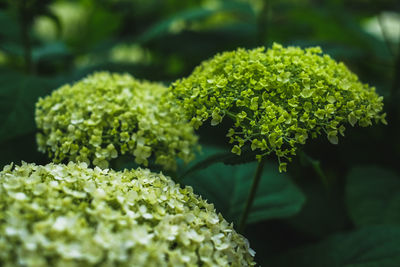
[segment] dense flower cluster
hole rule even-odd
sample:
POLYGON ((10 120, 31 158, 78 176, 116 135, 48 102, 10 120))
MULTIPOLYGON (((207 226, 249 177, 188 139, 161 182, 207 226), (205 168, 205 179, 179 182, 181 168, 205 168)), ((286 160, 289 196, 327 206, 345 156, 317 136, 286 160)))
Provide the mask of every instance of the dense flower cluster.
POLYGON ((236 232, 220 215, 215 213, 214 207, 194 194, 191 187, 181 188, 168 177, 142 169, 120 172, 96 167, 95 169, 88 168, 86 163, 71 163, 67 165, 51 163, 45 166, 24 163, 20 166, 7 165, 0 174, 0 266, 175 266, 252 266, 254 252, 249 247, 247 240, 236 232))
POLYGON ((382 98, 377 95, 374 88, 360 82, 357 77, 342 63, 337 63, 327 55, 321 55, 322 51, 319 47, 304 49, 296 47, 285 48, 275 43, 271 49, 258 48, 253 50, 239 49, 235 51, 219 54, 197 67, 189 77, 176 81, 170 88, 173 95, 182 106, 195 128, 211 117, 211 125, 217 125, 226 117, 232 118, 234 125, 227 134, 233 144, 232 152, 240 155, 242 147, 246 145, 259 152, 257 156, 259 158, 274 152, 279 159, 281 171, 286 169, 286 162, 294 155, 299 144, 304 144, 309 137, 314 138, 323 133, 327 135, 330 143, 338 144, 338 135, 344 135, 345 124, 365 126, 371 125, 373 121, 381 121, 385 123, 385 116, 382 112, 383 105, 382 98))
POLYGON ((110 160, 127 153, 134 155, 136 163, 147 166, 149 157, 154 156, 156 163, 161 165, 166 169, 176 169, 176 157, 181 157, 185 162, 190 161, 194 157, 193 149, 197 141, 193 128, 181 115, 177 107, 170 106, 169 102, 165 100, 167 88, 160 84, 136 80, 128 74, 123 75, 101 72, 90 76, 72 85, 66 85, 54 91, 51 95, 39 100, 36 105, 36 125, 41 132, 37 135, 37 139, 40 151, 49 153, 56 163, 65 159, 75 161, 91 163, 102 168, 107 168, 110 160))

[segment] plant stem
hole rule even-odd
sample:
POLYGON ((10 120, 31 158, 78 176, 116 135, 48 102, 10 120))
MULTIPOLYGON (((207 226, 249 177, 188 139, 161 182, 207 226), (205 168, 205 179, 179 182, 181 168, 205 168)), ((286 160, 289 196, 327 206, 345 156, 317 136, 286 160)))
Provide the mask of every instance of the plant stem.
POLYGON ((264 166, 265 162, 265 158, 262 158, 259 162, 253 181, 246 203, 245 208, 239 223, 239 229, 238 227, 239 232, 243 232, 244 229, 246 224, 247 219, 253 203, 258 187, 264 166))

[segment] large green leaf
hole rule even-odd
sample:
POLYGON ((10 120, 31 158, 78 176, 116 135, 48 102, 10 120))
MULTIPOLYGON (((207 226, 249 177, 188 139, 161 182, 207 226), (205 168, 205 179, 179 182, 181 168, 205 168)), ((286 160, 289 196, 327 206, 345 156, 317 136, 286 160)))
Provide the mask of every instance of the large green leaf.
POLYGON ((214 154, 212 154, 207 157, 203 157, 203 159, 199 160, 183 173, 179 178, 182 179, 187 176, 197 171, 200 171, 214 164, 221 162, 223 162, 226 158, 231 157, 232 153, 228 152, 217 152, 214 154))
POLYGON ((47 95, 53 88, 54 81, 52 80, 32 76, 24 75, 14 72, 8 71, 2 71, 0 78, 0 143, 12 138, 24 135, 35 131, 34 112, 34 107, 39 97, 47 95))
POLYGON ((315 245, 311 245, 288 252, 281 255, 271 261, 271 266, 281 267, 279 266, 314 267, 379 267, 398 267, 400 263, 400 227, 388 227, 376 226, 364 228, 347 234, 338 234, 327 239, 315 245))
POLYGON ((316 173, 310 172, 307 176, 303 174, 299 179, 298 183, 304 193, 307 197, 307 202, 299 213, 292 217, 285 220, 291 227, 297 231, 314 239, 319 239, 345 229, 347 229, 352 226, 350 219, 348 217, 346 208, 343 197, 343 186, 340 184, 331 184, 328 188, 319 181, 316 173))
POLYGON ((71 56, 71 55, 66 46, 63 42, 54 42, 50 43, 47 43, 33 50, 32 54, 32 58, 34 62, 37 62, 45 60, 51 61, 52 59, 53 61, 58 58, 65 58, 71 56))
POLYGON ((251 162, 256 160, 256 151, 251 151, 250 147, 245 147, 242 151, 241 155, 239 156, 231 152, 230 148, 226 149, 221 149, 223 148, 208 145, 203 147, 202 146, 202 151, 196 156, 196 160, 194 163, 190 164, 188 168, 181 174, 179 178, 182 179, 197 171, 200 171, 214 164, 219 163, 223 163, 229 165, 237 165, 251 162))
POLYGON ((170 17, 160 21, 148 29, 135 40, 138 42, 143 43, 157 39, 161 37, 170 33, 174 33, 178 29, 185 28, 187 23, 199 21, 207 18, 213 15, 218 14, 222 12, 233 12, 240 13, 246 16, 253 17, 254 15, 252 11, 251 6, 246 3, 231 1, 221 2, 216 6, 212 8, 202 7, 198 7, 187 9, 175 14, 170 17))
POLYGON ((348 210, 353 222, 358 226, 382 224, 393 224, 400 225, 400 177, 392 171, 378 167, 370 166, 364 166, 352 169, 347 178, 346 195, 348 210))
POLYGON ((137 39, 138 42, 146 42, 157 38, 168 33, 170 31, 172 31, 173 26, 181 22, 190 21, 201 19, 209 16, 215 13, 213 10, 202 8, 196 8, 194 9, 186 10, 171 17, 165 20, 163 20, 151 27, 141 35, 137 39))
MULTIPOLYGON (((226 165, 219 163, 213 165, 184 179, 185 184, 193 186, 194 190, 216 206, 217 210, 222 213, 227 220, 237 223, 244 209, 254 174, 256 170, 257 164, 256 162, 239 165, 226 165)), ((276 165, 268 162, 265 166, 259 186, 253 205, 248 218, 248 223, 253 223, 268 219, 289 217, 299 212, 305 201, 304 195, 291 181, 289 176, 278 172, 276 165)))

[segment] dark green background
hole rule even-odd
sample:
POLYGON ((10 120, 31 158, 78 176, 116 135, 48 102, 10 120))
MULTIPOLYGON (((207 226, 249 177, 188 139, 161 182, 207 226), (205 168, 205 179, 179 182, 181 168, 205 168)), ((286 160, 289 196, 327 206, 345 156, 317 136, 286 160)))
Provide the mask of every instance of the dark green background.
MULTIPOLYGON (((2 0, 0 4, 0 167, 11 162, 19 163, 23 161, 45 164, 50 160, 37 151, 35 140, 34 105, 38 98, 47 95, 62 84, 74 82, 96 70, 105 70, 129 73, 138 78, 169 83, 190 73, 197 64, 217 53, 241 47, 271 46, 273 42, 304 47, 317 45, 338 61, 342 61, 366 83, 376 87, 378 93, 384 97, 388 126, 378 125, 367 128, 349 128, 337 146, 331 145, 324 136, 309 143, 289 166, 286 174, 279 174, 274 158, 267 163, 249 220, 250 224, 243 233, 256 251, 256 261, 263 266, 400 266, 400 120, 400 33, 395 36, 391 33, 394 26, 400 27, 400 2, 395 0, 332 0, 328 1, 308 0, 211 0, 205 1, 183 0, 82 0, 78 1, 2 0), (380 36, 372 33, 367 26, 371 22, 386 29, 380 36), (388 16, 397 17, 391 27, 386 24, 388 16)), ((242 164, 229 160, 209 166, 206 162, 186 177, 182 183, 192 185, 194 190, 213 203, 226 219, 236 224, 242 210, 256 166, 254 162, 242 164)), ((225 135, 228 124, 217 128, 206 125, 198 131, 203 149, 194 164, 180 167, 179 174, 211 155, 230 151, 225 135)))

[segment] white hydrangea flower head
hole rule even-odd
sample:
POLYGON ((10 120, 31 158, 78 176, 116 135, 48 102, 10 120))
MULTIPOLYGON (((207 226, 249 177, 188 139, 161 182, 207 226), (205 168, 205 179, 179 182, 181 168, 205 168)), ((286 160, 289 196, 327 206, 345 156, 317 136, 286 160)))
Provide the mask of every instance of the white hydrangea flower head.
POLYGON ((24 163, 20 166, 7 165, 0 174, 0 266, 161 266, 254 266, 253 258, 254 254, 245 238, 236 232, 231 225, 215 212, 214 206, 194 194, 191 187, 181 188, 168 177, 151 172, 147 169, 127 170, 120 172, 107 169, 88 168, 86 163, 71 163, 67 165, 51 163, 44 166, 24 163))
POLYGON ((170 92, 194 127, 198 128, 208 119, 213 126, 220 124, 224 119, 232 125, 227 134, 233 153, 240 155, 243 148, 251 148, 256 154, 258 160, 273 153, 277 156, 280 171, 284 171, 299 147, 310 139, 325 135, 331 144, 338 144, 340 136, 344 136, 347 125, 366 127, 379 122, 386 124, 386 115, 383 111, 383 97, 377 94, 375 88, 361 82, 356 75, 341 62, 337 62, 318 47, 303 48, 297 47, 287 47, 274 43, 270 50, 263 47, 248 50, 240 48, 234 51, 220 53, 208 60, 204 61, 187 77, 178 80, 171 85, 170 92))
POLYGON ((167 95, 167 88, 161 84, 144 81, 139 81, 127 74, 113 74, 106 72, 100 72, 89 76, 71 85, 65 85, 55 91, 49 96, 39 99, 36 105, 36 123, 39 130, 37 140, 40 152, 48 153, 55 163, 65 160, 84 162, 103 168, 109 167, 109 161, 122 155, 129 154, 134 156, 136 163, 147 166, 149 157, 154 157, 155 162, 167 170, 174 170, 176 166, 176 157, 181 157, 186 163, 194 158, 193 149, 196 145, 197 140, 192 127, 187 122, 176 106, 171 106, 170 101, 166 101, 167 95))

